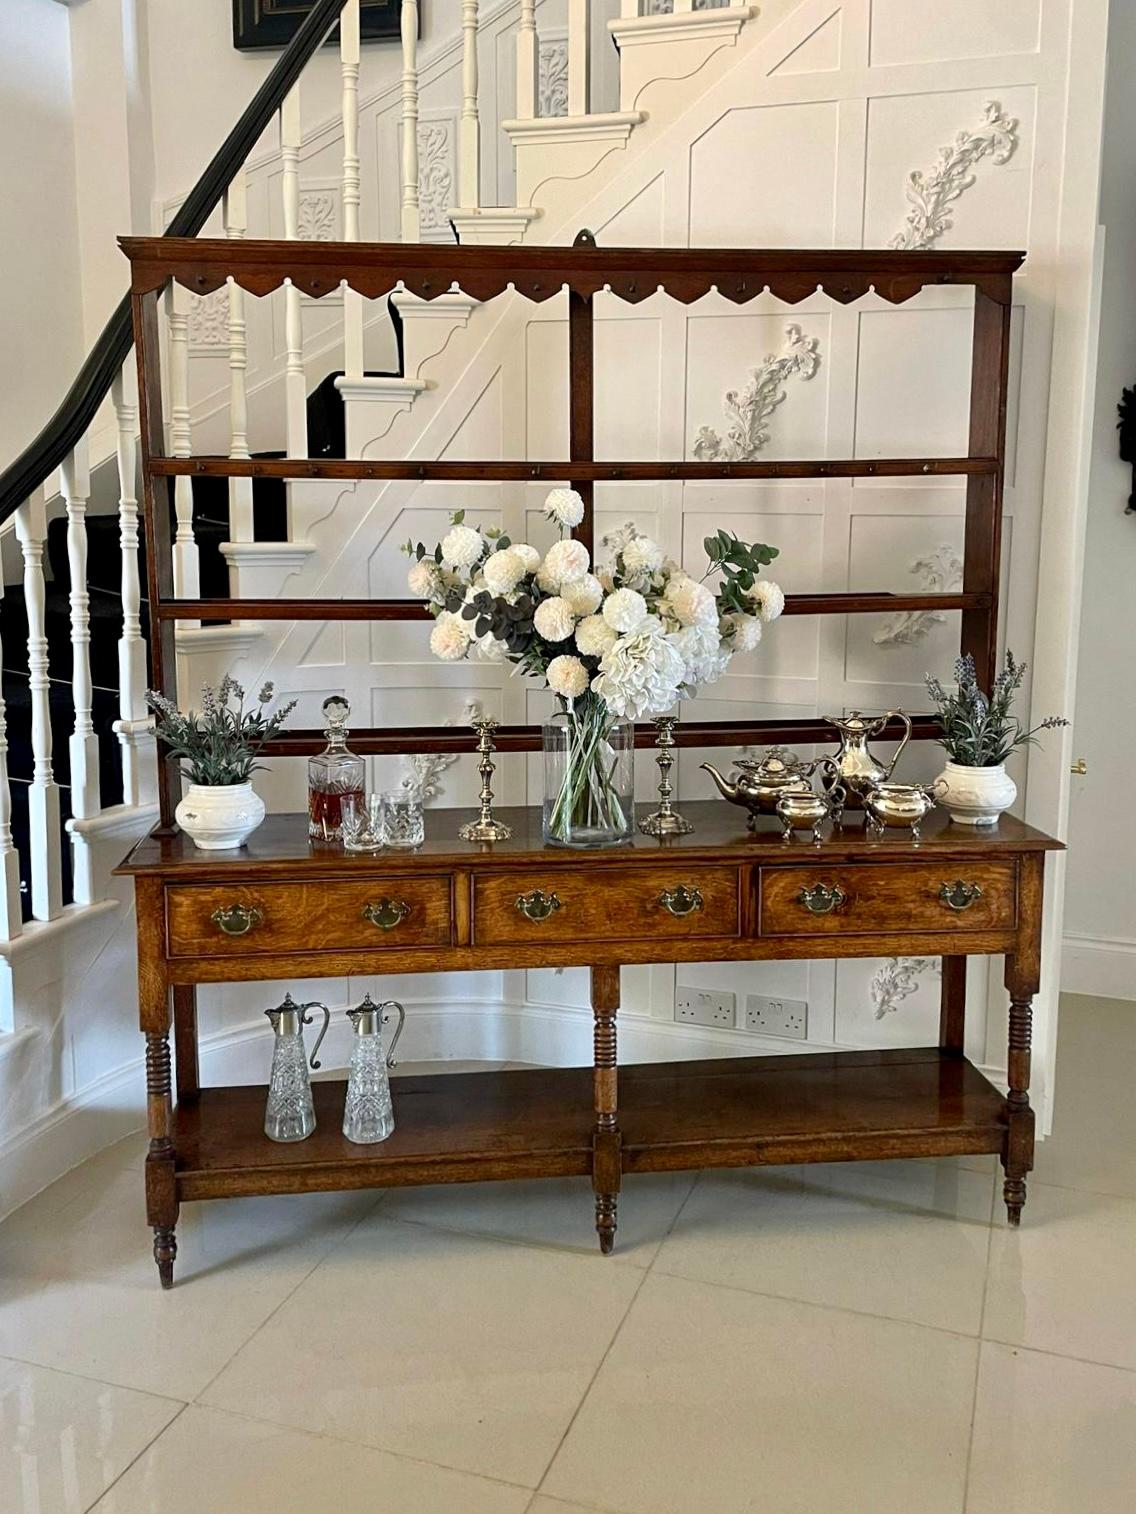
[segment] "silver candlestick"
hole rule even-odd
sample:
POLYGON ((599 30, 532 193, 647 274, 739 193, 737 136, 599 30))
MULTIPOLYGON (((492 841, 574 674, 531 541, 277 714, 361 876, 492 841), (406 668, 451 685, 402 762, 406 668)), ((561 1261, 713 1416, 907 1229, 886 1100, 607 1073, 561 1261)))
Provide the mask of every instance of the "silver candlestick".
POLYGON ((471 842, 494 842, 509 839, 512 833, 510 826, 494 818, 492 810, 493 792, 490 782, 496 767, 491 757, 495 749, 492 734, 499 722, 492 717, 478 717, 471 722, 479 737, 477 750, 480 755, 479 770, 482 782, 480 797, 480 813, 477 820, 464 823, 459 830, 460 839, 471 842))
POLYGON ((639 821, 639 829, 646 834, 661 837, 689 834, 694 830, 693 824, 674 811, 672 803, 673 788, 669 777, 674 764, 673 750, 675 746, 674 733, 677 722, 676 716, 663 716, 656 719, 658 752, 656 760, 660 772, 659 791, 659 809, 639 821))

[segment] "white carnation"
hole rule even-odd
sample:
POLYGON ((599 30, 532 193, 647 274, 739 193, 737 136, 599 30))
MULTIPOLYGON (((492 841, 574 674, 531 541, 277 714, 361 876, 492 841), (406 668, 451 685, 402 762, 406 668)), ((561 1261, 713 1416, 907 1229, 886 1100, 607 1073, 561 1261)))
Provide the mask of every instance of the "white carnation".
POLYGON ((682 658, 684 667, 683 683, 693 688, 702 685, 715 683, 725 673, 731 653, 723 647, 717 625, 700 624, 681 628, 668 634, 667 639, 682 658))
POLYGON ((431 633, 429 642, 432 653, 443 661, 455 661, 463 659, 466 655, 470 645, 470 638, 463 623, 457 616, 444 612, 437 620, 431 633))
POLYGON ((579 697, 587 690, 589 683, 589 675, 585 666, 577 656, 561 655, 551 661, 547 670, 547 681, 553 692, 569 700, 579 697))
POLYGON ((598 579, 592 573, 586 573, 582 578, 565 583, 562 588, 562 596, 569 605, 574 615, 580 617, 589 616, 598 610, 603 598, 603 589, 598 579))
POLYGON ((482 573, 487 589, 495 596, 505 596, 512 592, 525 574, 525 565, 521 555, 511 548, 491 553, 482 566, 482 573))
POLYGON ((548 579, 554 582, 558 587, 583 578, 589 571, 591 564, 587 548, 579 541, 568 539, 554 543, 549 549, 545 557, 542 569, 548 579))
POLYGON ((684 574, 679 574, 671 579, 664 593, 664 606, 681 625, 717 624, 717 605, 713 594, 705 585, 684 574))
POLYGON ((618 634, 607 622, 602 615, 594 614, 582 620, 576 627, 575 639, 577 648, 582 656, 602 657, 618 640, 618 634))
POLYGON ((542 561, 536 571, 535 578, 537 586, 547 594, 557 594, 561 587, 558 578, 549 572, 546 563, 542 561))
POLYGON ((747 597, 755 607, 755 612, 763 622, 770 622, 782 615, 785 605, 785 595, 776 583, 766 580, 758 580, 748 592, 747 597))
POLYGON ((444 537, 441 545, 443 558, 447 563, 456 568, 468 568, 476 564, 481 557, 484 545, 483 538, 479 532, 465 525, 455 525, 444 537))
POLYGON ((413 563, 408 573, 408 587, 414 596, 424 599, 433 599, 442 587, 441 574, 437 564, 432 558, 424 558, 413 563))
POLYGON ((620 638, 601 660, 599 673, 593 683, 593 691, 602 697, 612 713, 622 718, 635 719, 660 714, 672 707, 678 698, 685 671, 682 657, 666 637, 659 633, 658 622, 654 620, 645 631, 620 638))
POLYGON ((732 614, 725 617, 726 632, 733 637, 734 650, 741 653, 750 652, 756 649, 762 638, 763 625, 758 616, 743 614, 732 614))
POLYGON ((521 559, 525 573, 535 573, 541 563, 541 554, 536 548, 526 543, 513 543, 509 549, 521 559))
POLYGON ((664 552, 661 546, 649 537, 643 536, 636 536, 627 541, 622 552, 622 559, 625 573, 631 576, 652 575, 662 567, 664 560, 664 552))
POLYGON ((585 509, 583 499, 577 491, 569 488, 554 488, 547 497, 543 509, 548 518, 562 527, 571 528, 580 524, 584 517, 585 509))
POLYGON ((575 619, 569 606, 563 598, 553 597, 542 601, 537 607, 534 616, 534 626, 538 635, 549 642, 560 642, 571 636, 575 625, 575 619))
POLYGON ((604 618, 611 627, 621 634, 632 634, 639 630, 648 615, 646 600, 636 591, 629 588, 621 588, 612 593, 604 602, 602 614, 604 618))

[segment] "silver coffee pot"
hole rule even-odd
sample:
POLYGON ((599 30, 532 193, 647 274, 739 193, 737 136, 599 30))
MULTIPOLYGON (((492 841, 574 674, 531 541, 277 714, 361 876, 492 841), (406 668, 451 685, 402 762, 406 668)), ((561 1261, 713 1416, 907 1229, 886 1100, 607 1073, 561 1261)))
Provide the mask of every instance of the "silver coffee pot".
POLYGON ((310 1068, 318 1069, 317 1053, 330 1023, 330 1011, 326 1006, 314 1001, 298 1005, 288 993, 281 1005, 264 1011, 274 1030, 274 1047, 265 1119, 265 1134, 276 1142, 293 1142, 303 1140, 317 1127, 309 1073, 309 1061, 304 1041, 304 1027, 312 1023, 314 1017, 307 1011, 322 1010, 324 1022, 311 1053, 310 1068))
POLYGON ((912 724, 910 717, 902 710, 890 710, 876 720, 857 710, 853 710, 843 717, 824 717, 826 722, 835 726, 841 737, 841 748, 831 760, 834 775, 832 781, 842 786, 850 796, 862 801, 866 793, 889 781, 911 736, 912 724), (868 745, 869 740, 880 735, 892 719, 899 719, 905 727, 904 735, 889 763, 873 755, 868 745))
POLYGON ((358 1144, 369 1144, 384 1141, 394 1132, 395 1124, 388 1071, 394 1064, 394 1051, 405 1024, 405 1012, 402 1005, 394 1001, 376 1004, 368 993, 359 1005, 347 1011, 354 1033, 342 1132, 347 1139, 358 1144), (388 1050, 384 1052, 382 1041, 382 1025, 391 1012, 396 1016, 398 1023, 388 1050))

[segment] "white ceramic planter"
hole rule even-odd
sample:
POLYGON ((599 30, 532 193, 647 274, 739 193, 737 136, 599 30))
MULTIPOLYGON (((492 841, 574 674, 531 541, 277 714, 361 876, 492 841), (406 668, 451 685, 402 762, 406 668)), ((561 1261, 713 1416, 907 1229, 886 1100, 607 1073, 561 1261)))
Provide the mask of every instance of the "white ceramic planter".
POLYGON ((934 786, 934 793, 938 802, 947 809, 953 822, 982 827, 996 824, 1000 815, 1012 806, 1017 796, 1017 786, 1002 765, 991 767, 975 767, 948 761, 934 786))
POLYGON ((254 792, 252 782, 218 787, 191 783, 175 811, 176 822, 192 839, 196 847, 205 850, 229 849, 239 847, 262 822, 266 813, 264 801, 254 792))

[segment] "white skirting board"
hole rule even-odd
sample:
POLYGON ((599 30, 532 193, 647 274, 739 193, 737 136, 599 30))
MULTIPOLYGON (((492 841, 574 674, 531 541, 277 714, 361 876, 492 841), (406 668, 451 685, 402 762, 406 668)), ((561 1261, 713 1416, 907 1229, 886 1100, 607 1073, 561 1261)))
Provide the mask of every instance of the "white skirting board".
POLYGON ((1061 983, 1062 992, 1136 1001, 1136 941, 1119 938, 1097 937, 1066 933, 1063 939, 1061 983))

